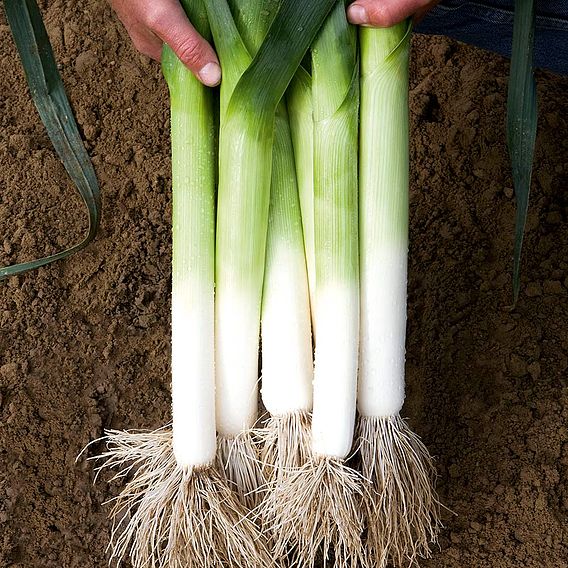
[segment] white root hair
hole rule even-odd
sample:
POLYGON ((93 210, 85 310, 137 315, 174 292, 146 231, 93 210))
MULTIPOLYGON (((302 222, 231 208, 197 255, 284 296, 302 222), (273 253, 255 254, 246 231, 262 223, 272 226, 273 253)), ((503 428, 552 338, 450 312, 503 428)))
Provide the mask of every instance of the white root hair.
POLYGON ((234 438, 230 438, 219 435, 217 445, 217 459, 218 469, 222 471, 228 483, 246 509, 251 510, 257 509, 263 497, 263 493, 266 489, 266 480, 264 476, 258 450, 258 441, 254 430, 244 431, 234 438))
POLYGON ((171 427, 151 432, 139 432, 107 431, 105 438, 107 449, 103 454, 89 459, 103 459, 104 463, 97 468, 97 475, 106 468, 119 468, 113 479, 129 478, 121 493, 110 501, 113 505, 111 512, 113 523, 109 548, 110 560, 118 565, 128 557, 134 568, 250 568, 262 568, 275 566, 260 532, 229 487, 223 475, 212 465, 187 469, 178 466, 173 453, 171 427))
POLYGON ((384 568, 389 562, 396 567, 407 567, 413 565, 419 557, 430 557, 430 543, 436 543, 438 532, 441 527, 440 514, 440 503, 435 491, 435 481, 436 473, 432 458, 424 444, 399 415, 389 417, 360 417, 358 428, 362 473, 372 487, 366 492, 363 502, 365 512, 367 561, 369 567, 384 568))
POLYGON ((288 558, 292 565, 307 568, 334 566, 338 568, 357 568, 364 558, 362 545, 363 519, 361 507, 364 492, 362 479, 358 473, 345 465, 341 460, 317 455, 276 484, 264 502, 265 515, 270 521, 268 528, 274 542, 273 551, 276 559, 281 560, 288 558))
POLYGON ((261 429, 256 432, 260 443, 261 460, 266 478, 270 484, 283 480, 287 476, 305 464, 311 456, 311 417, 308 411, 299 410, 281 416, 271 415, 261 429))

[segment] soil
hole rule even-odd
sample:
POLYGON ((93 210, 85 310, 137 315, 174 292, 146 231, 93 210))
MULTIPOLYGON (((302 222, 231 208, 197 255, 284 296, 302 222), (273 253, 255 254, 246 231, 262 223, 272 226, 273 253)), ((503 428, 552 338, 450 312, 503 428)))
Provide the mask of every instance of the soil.
MULTIPOLYGON (((440 544, 424 568, 568 567, 568 80, 539 71, 540 122, 523 261, 521 296, 514 310, 510 307, 514 200, 505 142, 505 113, 508 61, 444 38, 414 37, 411 88, 411 233, 408 344, 408 396, 404 412, 437 459, 440 495, 447 508, 440 544)), ((97 240, 78 256, 0 284, 0 568, 104 568, 110 527, 105 503, 121 486, 104 478, 94 485, 93 463, 76 457, 87 443, 101 436, 104 428, 157 428, 170 420, 169 366, 170 178, 167 92, 157 64, 137 54, 104 1, 42 1, 41 6, 68 92, 101 184, 105 211, 97 240)), ((48 254, 78 240, 87 225, 82 206, 54 152, 30 100, 5 19, 0 14, 0 266, 48 254)))

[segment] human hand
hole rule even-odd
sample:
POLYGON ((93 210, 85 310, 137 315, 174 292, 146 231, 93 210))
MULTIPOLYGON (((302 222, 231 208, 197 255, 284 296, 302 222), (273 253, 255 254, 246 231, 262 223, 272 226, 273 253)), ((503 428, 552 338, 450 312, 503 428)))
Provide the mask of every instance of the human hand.
POLYGON ((160 60, 163 43, 167 43, 181 60, 195 75, 201 82, 208 86, 213 86, 219 84, 221 77, 221 70, 216 54, 210 45, 198 33, 191 24, 178 0, 109 0, 109 2, 128 32, 136 48, 142 53, 158 61, 160 60))
POLYGON ((347 13, 348 19, 352 24, 363 25, 374 27, 389 27, 404 20, 409 16, 413 16, 414 20, 418 21, 422 19, 429 9, 435 6, 440 0, 355 0, 348 8, 347 13))

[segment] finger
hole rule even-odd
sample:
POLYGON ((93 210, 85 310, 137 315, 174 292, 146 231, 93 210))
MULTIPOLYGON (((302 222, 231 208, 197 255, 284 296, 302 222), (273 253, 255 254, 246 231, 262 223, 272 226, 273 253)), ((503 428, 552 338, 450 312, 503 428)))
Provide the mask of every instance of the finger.
POLYGON ((354 24, 365 25, 377 27, 389 27, 404 20, 426 6, 431 3, 431 0, 357 0, 349 6, 347 13, 349 21, 354 24))
POLYGON ((160 38, 171 47, 178 57, 196 76, 202 82, 208 86, 215 86, 221 81, 221 69, 214 51, 205 39, 199 35, 187 18, 178 1, 160 5, 153 10, 149 10, 146 21, 149 28, 160 38))

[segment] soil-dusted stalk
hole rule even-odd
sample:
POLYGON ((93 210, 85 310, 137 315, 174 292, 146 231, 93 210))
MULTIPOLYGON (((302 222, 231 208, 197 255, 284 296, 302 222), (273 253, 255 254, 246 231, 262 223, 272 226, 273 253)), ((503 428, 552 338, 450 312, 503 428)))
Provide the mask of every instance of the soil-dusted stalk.
POLYGON ((300 566, 313 567, 321 554, 327 563, 331 552, 337 566, 357 566, 362 559, 363 520, 360 504, 364 488, 361 477, 344 463, 352 449, 356 402, 359 323, 359 297, 357 217, 358 78, 356 31, 346 21, 345 2, 338 2, 312 47, 312 90, 314 114, 314 212, 316 277, 315 298, 316 345, 312 431, 312 454, 308 462, 277 485, 267 500, 267 508, 272 515, 277 554, 284 554, 290 544, 300 566))
MULTIPOLYGON (((212 91, 203 86, 168 48, 164 47, 162 59, 163 72, 169 87, 171 111, 173 220, 172 299, 172 381, 173 427, 153 432, 134 433, 114 431, 107 433, 107 452, 100 456, 106 461, 101 467, 119 468, 118 477, 133 474, 124 490, 114 499, 111 559, 119 561, 129 555, 133 567, 166 566, 171 568, 235 566, 247 567, 272 565, 258 531, 215 463, 216 453, 214 338, 215 134, 212 91)), ((187 6, 192 22, 207 37, 207 26, 204 9, 198 0, 192 0, 187 6)))
POLYGON ((388 29, 360 28, 361 68, 361 108, 359 209, 361 302, 361 327, 358 399, 359 420, 358 431, 363 475, 373 486, 365 495, 366 543, 370 566, 408 566, 419 556, 429 555, 429 542, 435 540, 439 524, 439 505, 434 488, 435 472, 427 449, 399 415, 404 401, 404 385, 408 232, 408 65, 410 38, 410 24, 405 22, 388 29))
POLYGON ((252 429, 257 419, 258 397, 258 357, 260 317, 268 221, 275 114, 276 108, 300 62, 333 4, 333 0, 323 0, 306 3, 300 0, 284 0, 271 25, 265 40, 249 66, 250 56, 238 33, 226 0, 207 0, 206 4, 216 47, 220 57, 224 77, 221 95, 219 181, 218 196, 216 267, 216 351, 217 425, 223 451, 220 457, 231 480, 237 484, 237 489, 250 507, 255 505, 259 487, 263 482, 253 449, 252 429))

